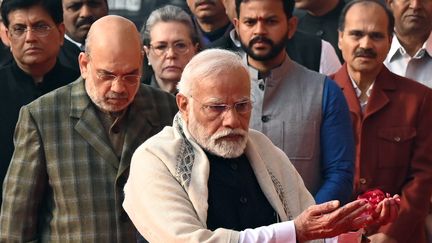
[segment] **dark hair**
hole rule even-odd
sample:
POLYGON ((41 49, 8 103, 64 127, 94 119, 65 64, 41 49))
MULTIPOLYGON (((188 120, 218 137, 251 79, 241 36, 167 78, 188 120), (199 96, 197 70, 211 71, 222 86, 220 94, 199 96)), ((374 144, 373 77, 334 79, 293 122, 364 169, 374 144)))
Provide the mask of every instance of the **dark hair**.
POLYGON ((63 22, 63 17, 62 0, 3 0, 1 7, 1 15, 4 23, 6 27, 9 27, 10 22, 9 21, 8 16, 10 12, 21 9, 28 9, 35 6, 41 6, 51 17, 56 24, 59 24, 63 22))
MULTIPOLYGON (((294 9, 295 1, 293 0, 280 0, 283 4, 283 9, 287 18, 288 19, 292 17, 293 9, 294 9)), ((241 3, 245 3, 251 1, 249 0, 235 0, 235 4, 237 17, 241 16, 240 15, 240 7, 241 3)))
POLYGON ((345 27, 345 23, 346 15, 350 8, 355 5, 358 4, 367 4, 374 3, 380 6, 385 12, 387 16, 388 20, 388 34, 391 36, 393 34, 395 21, 392 12, 388 9, 386 5, 385 5, 381 2, 377 0, 355 0, 347 3, 343 9, 340 16, 338 26, 339 31, 343 31, 345 27))

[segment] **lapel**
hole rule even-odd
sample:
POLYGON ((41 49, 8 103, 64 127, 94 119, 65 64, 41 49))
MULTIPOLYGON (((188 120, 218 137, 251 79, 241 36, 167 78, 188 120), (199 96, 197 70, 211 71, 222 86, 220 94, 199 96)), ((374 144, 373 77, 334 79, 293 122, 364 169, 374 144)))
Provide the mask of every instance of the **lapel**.
POLYGON ((334 74, 333 78, 341 88, 343 92, 349 107, 350 112, 353 116, 357 118, 356 120, 360 121, 362 118, 362 113, 359 101, 356 94, 350 78, 348 74, 346 62, 338 72, 334 74))
POLYGON ((391 77, 390 71, 382 64, 382 68, 379 74, 377 75, 371 95, 368 101, 368 105, 366 106, 365 115, 364 119, 365 119, 371 116, 375 113, 384 108, 390 101, 386 91, 391 91, 396 89, 396 85, 394 81, 391 77))
POLYGON ((100 155, 102 157, 112 165, 116 168, 118 168, 119 161, 113 150, 105 133, 104 128, 99 119, 96 113, 95 108, 87 94, 85 90, 84 83, 85 81, 80 77, 78 81, 72 86, 71 95, 71 109, 70 117, 79 119, 74 128, 100 155))
POLYGON ((129 168, 132 155, 138 146, 139 146, 146 140, 160 130, 160 113, 155 108, 155 101, 148 87, 142 84, 136 95, 133 102, 130 107, 127 116, 127 121, 123 149, 118 173, 117 177, 121 176, 129 168))
POLYGON ((276 190, 273 182, 262 158, 257 152, 258 150, 253 142, 248 141, 245 152, 248 159, 252 167, 257 180, 260 186, 262 191, 272 206, 283 221, 289 220, 289 216, 285 210, 285 208, 281 198, 276 190))

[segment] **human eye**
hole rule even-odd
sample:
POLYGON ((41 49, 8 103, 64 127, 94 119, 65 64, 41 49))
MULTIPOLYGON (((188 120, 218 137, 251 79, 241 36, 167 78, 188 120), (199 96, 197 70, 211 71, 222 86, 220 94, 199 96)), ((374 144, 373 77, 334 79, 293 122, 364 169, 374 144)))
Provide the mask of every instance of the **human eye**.
POLYGON ((134 85, 134 84, 138 83, 141 77, 139 75, 131 74, 129 75, 127 75, 123 76, 123 79, 126 83, 130 85, 134 85))
POLYGON ((117 78, 116 77, 116 76, 112 74, 104 72, 98 72, 98 78, 102 81, 111 81, 117 78))
POLYGON ((225 111, 227 107, 227 105, 221 104, 212 104, 210 105, 206 105, 203 107, 207 108, 208 112, 215 113, 221 113, 225 111))
POLYGON ((44 23, 39 23, 35 25, 35 27, 34 25, 32 29, 37 32, 44 32, 49 30, 50 28, 50 26, 44 23))
POLYGON ((275 25, 279 23, 278 19, 274 18, 270 18, 266 20, 266 23, 269 25, 275 25))
POLYGON ((74 2, 66 6, 66 10, 73 11, 73 12, 78 11, 82 8, 83 4, 82 2, 74 2))
POLYGON ((254 19, 252 19, 248 18, 244 20, 243 23, 247 26, 251 26, 255 25, 257 21, 254 19))
POLYGON ((20 36, 21 35, 27 30, 27 26, 23 25, 16 25, 12 27, 12 31, 14 35, 20 36))
POLYGON ((376 40, 380 40, 384 39, 384 34, 382 33, 371 33, 370 36, 371 39, 376 40))
POLYGON ((351 31, 349 32, 349 36, 350 36, 356 39, 359 39, 364 36, 364 33, 360 31, 351 31))
POLYGON ((91 8, 98 8, 102 5, 102 1, 90 1, 86 3, 88 4, 87 5, 91 8))

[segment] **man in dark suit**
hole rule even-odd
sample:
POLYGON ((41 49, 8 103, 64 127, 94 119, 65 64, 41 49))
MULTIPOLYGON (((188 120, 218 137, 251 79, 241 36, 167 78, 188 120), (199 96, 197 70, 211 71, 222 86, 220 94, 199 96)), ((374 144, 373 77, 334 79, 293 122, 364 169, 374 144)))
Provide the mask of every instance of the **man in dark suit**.
POLYGON ((429 210, 429 201, 431 197, 432 185, 432 130, 430 126, 432 122, 432 92, 429 88, 414 81, 391 73, 383 64, 391 44, 394 22, 393 16, 380 2, 372 0, 360 0, 348 3, 342 12, 343 20, 339 27, 339 45, 346 63, 333 77, 342 89, 347 101, 351 115, 355 137, 356 149, 356 167, 354 179, 354 194, 356 195, 372 188, 380 188, 388 193, 401 195, 399 215, 395 222, 377 228, 367 232, 372 242, 408 242, 425 243, 425 218, 429 210))
POLYGON ((87 39, 86 52, 80 54, 79 59, 82 78, 62 88, 56 90, 42 97, 22 108, 15 135, 15 152, 4 185, 4 198, 0 218, 0 242, 10 241, 25 242, 31 240, 39 242, 63 241, 86 242, 136 242, 136 231, 122 207, 123 197, 123 187, 128 177, 130 160, 135 149, 148 138, 158 132, 165 126, 171 124, 177 109, 173 96, 140 83, 143 56, 141 40, 138 31, 132 22, 120 16, 106 16, 95 22, 90 29, 87 39))
POLYGON ((108 14, 108 7, 107 0, 62 0, 64 22, 66 30, 64 43, 60 51, 59 56, 60 62, 66 66, 78 71, 79 71, 78 57, 80 52, 84 49, 85 39, 92 23, 98 19, 108 14))
POLYGON ((64 67, 57 62, 57 56, 60 47, 63 42, 64 29, 61 5, 55 1, 37 0, 4 0, 2 4, 2 17, 6 26, 7 38, 13 54, 13 60, 0 69, 0 117, 1 121, 0 130, 0 186, 5 175, 14 150, 13 135, 20 108, 42 95, 71 82, 78 77, 79 73, 64 67), (33 17, 27 20, 25 16, 33 17))

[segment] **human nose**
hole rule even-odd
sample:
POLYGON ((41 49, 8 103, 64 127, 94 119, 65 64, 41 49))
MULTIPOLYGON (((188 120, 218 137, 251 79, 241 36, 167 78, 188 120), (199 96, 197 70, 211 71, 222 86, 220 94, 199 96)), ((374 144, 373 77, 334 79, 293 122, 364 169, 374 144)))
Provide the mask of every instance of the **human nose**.
POLYGON ((117 93, 121 93, 125 91, 125 84, 123 83, 122 82, 120 77, 117 77, 112 81, 111 86, 111 90, 117 93))
POLYGON ((234 108, 235 107, 227 107, 227 108, 222 115, 223 115, 223 126, 235 129, 233 128, 238 128, 240 124, 239 118, 239 114, 237 112, 234 108))
POLYGON ((36 35, 33 30, 29 27, 28 27, 25 33, 25 41, 28 42, 32 42, 36 39, 36 35))
POLYGON ((258 20, 256 23, 255 28, 255 35, 263 35, 267 33, 266 27, 262 20, 258 20))
POLYGON ((90 8, 87 4, 83 4, 79 12, 79 16, 82 17, 86 17, 91 16, 91 12, 90 8))
POLYGON ((167 58, 171 58, 175 57, 176 53, 174 49, 174 46, 168 46, 166 50, 166 54, 165 52, 167 58))
POLYGON ((371 38, 367 35, 365 35, 360 41, 360 47, 366 49, 370 48, 372 46, 372 42, 371 38))

